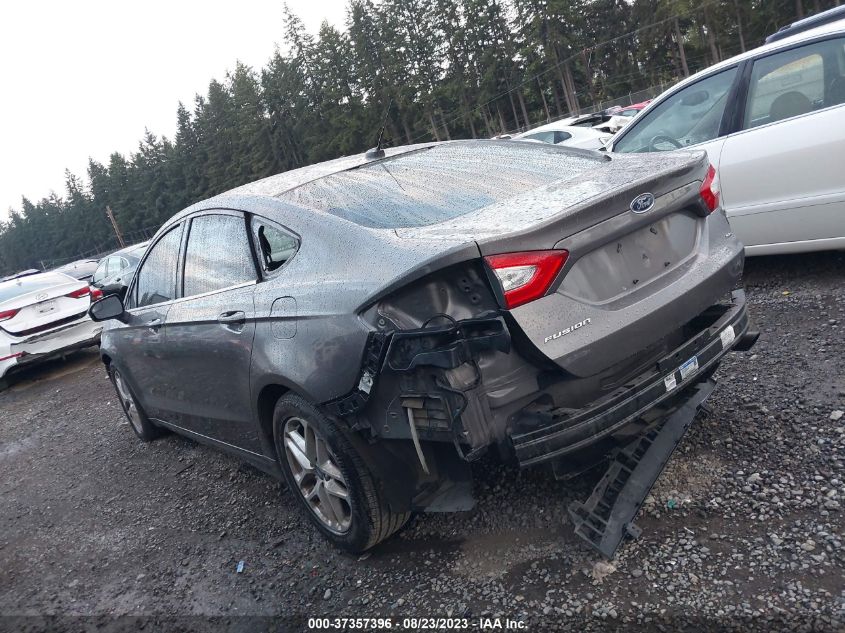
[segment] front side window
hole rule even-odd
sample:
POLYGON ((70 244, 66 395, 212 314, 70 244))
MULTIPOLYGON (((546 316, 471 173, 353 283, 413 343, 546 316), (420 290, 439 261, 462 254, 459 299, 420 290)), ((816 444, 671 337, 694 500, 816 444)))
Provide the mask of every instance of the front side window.
POLYGON ((845 102, 845 82, 843 70, 843 40, 826 40, 771 55, 754 62, 750 81, 743 128, 747 129, 801 115, 825 107, 845 102))
POLYGON ((143 307, 175 299, 176 281, 176 274, 181 237, 181 224, 164 235, 153 247, 138 273, 136 286, 137 300, 136 307, 143 307))
POLYGON ((229 215, 204 215, 193 218, 189 232, 185 257, 184 278, 184 297, 210 292, 255 280, 256 276, 255 266, 252 258, 244 217, 229 215))
POLYGON ((282 267, 296 252, 298 248, 298 240, 286 232, 259 217, 255 217, 252 223, 255 241, 258 247, 259 257, 264 273, 270 273, 282 267))
POLYGON ((726 105, 729 92, 737 71, 735 67, 711 76, 679 90, 664 100, 648 113, 635 119, 630 125, 629 132, 614 145, 613 152, 647 152, 675 150, 709 141, 718 137, 722 118, 726 105))

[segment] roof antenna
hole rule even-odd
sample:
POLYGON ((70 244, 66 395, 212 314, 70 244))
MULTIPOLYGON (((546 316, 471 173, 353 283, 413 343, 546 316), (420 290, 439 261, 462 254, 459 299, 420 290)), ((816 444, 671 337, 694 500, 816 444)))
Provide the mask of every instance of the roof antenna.
POLYGON ((370 159, 374 159, 383 158, 386 154, 382 148, 382 141, 389 114, 393 101, 392 97, 391 97, 384 116, 382 125, 379 131, 376 147, 372 148, 365 153, 365 158, 370 159))

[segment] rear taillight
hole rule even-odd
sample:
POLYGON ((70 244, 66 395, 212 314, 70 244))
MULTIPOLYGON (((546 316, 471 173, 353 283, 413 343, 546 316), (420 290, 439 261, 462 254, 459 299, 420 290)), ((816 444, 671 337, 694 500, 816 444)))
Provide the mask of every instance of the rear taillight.
POLYGON ((706 176, 700 188, 700 195, 711 213, 719 207, 720 201, 720 185, 717 173, 714 167, 710 165, 706 176))
POLYGON ((103 291, 100 289, 92 286, 90 289, 91 301, 92 303, 97 300, 101 299, 103 296, 103 291))
POLYGON ((569 253, 565 250, 555 250, 553 251, 534 251, 502 254, 485 257, 486 263, 495 274, 502 288, 506 307, 512 309, 544 296, 566 261, 569 253))
POLYGON ((19 311, 19 309, 10 310, 0 311, 0 322, 8 320, 14 317, 19 311))
POLYGON ((72 292, 65 295, 67 297, 77 299, 89 295, 90 290, 87 286, 72 292))

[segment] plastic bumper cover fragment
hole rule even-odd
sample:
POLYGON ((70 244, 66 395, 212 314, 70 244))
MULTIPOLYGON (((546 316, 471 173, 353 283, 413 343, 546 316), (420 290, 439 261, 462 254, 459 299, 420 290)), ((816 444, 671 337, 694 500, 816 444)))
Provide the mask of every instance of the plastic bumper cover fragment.
POLYGON ((48 360, 72 351, 97 344, 102 329, 101 325, 84 318, 84 319, 53 329, 34 334, 24 339, 12 342, 9 346, 9 352, 0 363, 0 376, 12 370, 31 364, 48 360))
POLYGON ((616 432, 662 402, 676 396, 683 390, 701 380, 730 349, 747 349, 756 340, 757 332, 751 332, 744 291, 738 289, 732 293, 732 306, 711 325, 703 329, 657 363, 657 371, 652 370, 641 376, 634 385, 592 406, 528 432, 512 435, 511 440, 520 466, 534 465, 578 450, 616 432), (686 364, 694 359, 692 366, 686 364))
POLYGON ((715 387, 713 380, 707 380, 692 388, 686 402, 660 424, 615 453, 608 469, 585 503, 573 502, 569 505, 568 511, 575 526, 575 533, 607 558, 612 558, 626 534, 636 538, 641 530, 634 525, 633 521, 646 497, 696 416, 700 408, 715 387))

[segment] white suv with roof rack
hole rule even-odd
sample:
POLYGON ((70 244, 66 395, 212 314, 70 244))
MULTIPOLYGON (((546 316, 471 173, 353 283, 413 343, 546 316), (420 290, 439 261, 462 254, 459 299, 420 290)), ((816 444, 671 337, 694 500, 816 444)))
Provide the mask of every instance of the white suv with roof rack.
POLYGON ((845 5, 795 23, 770 36, 765 45, 722 62, 692 76, 660 95, 630 124, 611 139, 607 149, 614 152, 652 152, 692 148, 706 150, 720 177, 722 202, 734 231, 744 244, 748 255, 774 254, 845 248, 845 5))

